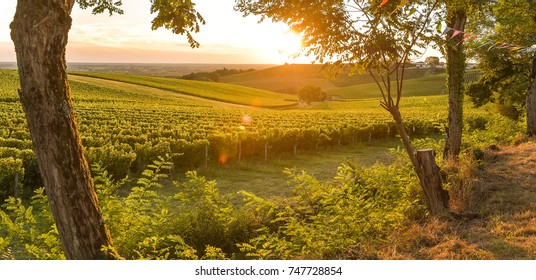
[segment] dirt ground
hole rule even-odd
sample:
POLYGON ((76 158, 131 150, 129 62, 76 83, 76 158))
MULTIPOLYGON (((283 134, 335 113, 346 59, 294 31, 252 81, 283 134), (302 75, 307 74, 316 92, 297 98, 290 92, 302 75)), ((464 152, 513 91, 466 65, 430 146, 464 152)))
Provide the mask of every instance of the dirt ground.
POLYGON ((536 143, 534 140, 511 146, 486 149, 483 162, 476 168, 470 172, 470 180, 465 180, 461 189, 451 190, 458 205, 451 207, 461 215, 449 219, 430 219, 422 223, 416 223, 392 237, 391 245, 378 255, 383 259, 497 259, 501 260, 520 259, 536 260, 536 143))

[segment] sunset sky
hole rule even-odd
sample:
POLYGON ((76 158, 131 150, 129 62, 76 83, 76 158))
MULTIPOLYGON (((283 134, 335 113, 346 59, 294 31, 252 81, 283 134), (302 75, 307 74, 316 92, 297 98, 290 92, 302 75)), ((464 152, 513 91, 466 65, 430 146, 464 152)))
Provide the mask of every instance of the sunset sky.
MULTIPOLYGON (((73 25, 69 35, 69 43, 67 49, 67 62, 119 62, 142 63, 264 63, 268 64, 299 63, 310 63, 310 58, 292 59, 291 56, 299 49, 300 43, 298 36, 288 31, 288 27, 268 21, 258 24, 255 17, 244 18, 240 13, 233 10, 234 0, 197 0, 197 9, 208 23, 201 27, 201 32, 193 36, 201 43, 200 49, 190 49, 184 36, 176 35, 165 29, 151 31, 151 21, 155 15, 150 15, 150 0, 127 0, 123 2, 124 15, 109 16, 108 14, 92 15, 90 10, 80 10, 76 5, 72 13, 73 25)), ((13 45, 9 35, 10 31, 9 26, 15 12, 16 0, 2 0, 0 4, 0 62, 16 61, 13 45)))

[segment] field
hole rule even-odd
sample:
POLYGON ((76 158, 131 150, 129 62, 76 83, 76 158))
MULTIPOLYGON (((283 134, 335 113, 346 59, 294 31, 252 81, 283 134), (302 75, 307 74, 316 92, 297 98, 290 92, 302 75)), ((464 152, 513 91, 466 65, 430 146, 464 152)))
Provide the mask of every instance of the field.
MULTIPOLYGON (((349 73, 348 69, 342 69, 338 76, 328 67, 321 65, 288 64, 236 75, 222 77, 222 82, 278 92, 295 94, 301 87, 310 84, 321 86, 331 94, 339 94, 330 92, 345 89, 352 92, 352 86, 367 84, 372 88, 374 93, 378 92, 370 75, 366 74, 349 73)), ((406 70, 406 79, 411 80, 421 78, 439 73, 444 73, 443 69, 422 68, 424 69, 410 69, 406 70)), ((363 98, 378 97, 378 95, 371 94, 363 98)), ((444 86, 444 80, 439 83, 444 86)))
MULTIPOLYGON (((285 167, 308 170, 322 178, 329 178, 335 175, 338 165, 347 159, 359 159, 350 154, 362 154, 367 164, 373 164, 376 154, 387 154, 387 147, 398 147, 394 125, 389 114, 378 106, 379 99, 349 100, 317 104, 310 108, 298 110, 275 110, 243 105, 259 100, 265 105, 275 106, 284 104, 281 94, 224 84, 118 74, 86 73, 71 73, 70 79, 82 141, 87 150, 86 155, 91 163, 102 163, 116 179, 139 172, 159 156, 169 155, 177 170, 197 169, 210 179, 217 179, 225 192, 235 192, 241 189, 263 190, 270 185, 285 186, 286 178, 274 175, 282 172, 285 167), (248 174, 244 170, 252 171, 249 175, 258 178, 260 184, 251 184, 241 179, 248 174), (227 175, 230 168, 241 174, 234 179, 227 175), (322 157, 334 159, 325 162, 316 160, 322 152, 322 157), (384 148, 383 152, 376 150, 376 146, 384 148), (362 144, 374 145, 368 148, 362 144), (270 177, 278 179, 265 180, 270 177)), ((9 168, 8 179, 21 172, 24 166, 35 165, 28 132, 25 127, 25 121, 16 94, 18 85, 16 72, 11 70, 0 70, 3 83, 0 90, 1 112, 3 119, 9 120, 0 125, 0 158, 7 162, 7 158, 18 163, 9 168)), ((407 115, 406 125, 413 136, 422 136, 440 132, 445 123, 446 115, 446 96, 430 96, 426 97, 410 97, 403 100, 402 112, 407 115)), ((468 118, 478 118, 485 112, 467 107, 468 118)), ((267 194, 288 194, 288 189, 271 188, 267 194)), ((11 184, 12 180, 4 179, 4 188, 11 184)), ((26 177, 39 177, 26 171, 26 177)), ((429 80, 436 81, 438 76, 430 76, 429 80)), ((408 81, 417 84, 421 79, 408 81)))
POLYGON ((224 84, 193 81, 186 81, 177 79, 156 77, 139 76, 124 74, 109 74, 84 72, 86 73, 74 72, 71 75, 76 75, 116 81, 128 83, 171 91, 177 93, 236 104, 246 105, 254 107, 276 107, 293 105, 292 101, 285 100, 294 97, 282 94, 238 86, 224 84))
MULTIPOLYGON (((124 258, 238 258, 270 259, 305 258, 394 258, 413 257, 414 250, 395 252, 381 249, 404 228, 425 215, 423 198, 412 170, 401 150, 394 123, 390 115, 380 107, 378 98, 366 98, 367 94, 355 94, 348 89, 373 89, 373 84, 363 84, 340 88, 348 91, 346 97, 338 101, 316 103, 302 109, 281 98, 291 95, 229 84, 107 73, 74 72, 69 75, 77 120, 86 156, 91 166, 97 193, 118 250, 124 258)), ((5 121, 0 123, 0 196, 5 197, 17 194, 25 200, 7 200, 0 212, 0 248, 10 248, 0 258, 63 258, 56 233, 49 230, 53 225, 42 191, 38 168, 22 110, 17 96, 18 76, 15 70, 0 70, 0 118, 5 121)), ((417 147, 432 147, 440 151, 447 115, 446 95, 424 95, 420 88, 438 86, 442 79, 439 74, 407 80, 408 90, 401 104, 406 127, 417 147)), ((494 116, 492 107, 477 109, 465 104, 466 143, 473 143, 467 149, 498 143, 506 137, 515 137, 519 125, 494 116)))

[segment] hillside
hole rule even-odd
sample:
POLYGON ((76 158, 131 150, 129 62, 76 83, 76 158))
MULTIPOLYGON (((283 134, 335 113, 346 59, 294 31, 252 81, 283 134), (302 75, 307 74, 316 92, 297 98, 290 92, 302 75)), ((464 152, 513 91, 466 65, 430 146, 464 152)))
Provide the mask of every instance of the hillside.
POLYGON ((318 65, 312 64, 308 65, 294 64, 285 64, 287 65, 278 66, 246 73, 222 77, 220 82, 239 85, 278 92, 295 94, 298 89, 308 84, 320 85, 325 88, 333 87, 332 82, 326 79, 327 69, 322 65, 318 65))
MULTIPOLYGON (((329 78, 329 68, 323 65, 311 64, 286 64, 288 65, 277 66, 246 73, 222 77, 221 82, 246 86, 261 89, 285 93, 295 93, 300 88, 308 84, 312 84, 321 86, 326 90, 332 90, 339 89, 343 90, 347 87, 358 85, 369 84, 373 85, 374 81, 369 74, 350 74, 347 69, 343 69, 339 75, 335 78, 329 78)), ((423 78, 445 72, 444 69, 420 68, 406 69, 405 75, 407 80, 423 78)))
POLYGON ((447 221, 432 220, 424 224, 416 224, 396 236, 400 245, 396 248, 390 248, 383 252, 383 258, 408 259, 536 259, 536 141, 532 141, 513 146, 499 147, 499 151, 486 150, 484 162, 481 167, 474 170, 465 170, 465 175, 469 177, 464 183, 464 190, 451 190, 451 196, 457 203, 462 213, 476 213, 472 215, 447 221))
POLYGON ((142 76, 123 74, 96 73, 92 72, 73 72, 69 75, 76 76, 81 76, 121 82, 144 86, 175 92, 180 94, 187 95, 234 104, 246 105, 256 107, 271 107, 292 106, 295 102, 286 100, 294 98, 292 96, 263 90, 228 84, 184 80, 169 78, 142 76))
MULTIPOLYGON (((445 74, 437 74, 439 75, 427 76, 422 78, 406 80, 404 81, 403 96, 421 96, 440 95, 445 93, 445 74)), ((339 96, 346 99, 353 99, 376 98, 382 97, 380 91, 376 83, 367 83, 344 87, 339 87, 327 89, 328 95, 332 95, 339 96)))
POLYGON ((251 109, 251 106, 237 104, 210 99, 163 89, 124 82, 83 76, 70 75, 69 78, 71 85, 75 93, 84 92, 84 94, 75 94, 74 101, 91 101, 95 102, 112 101, 121 102, 130 101, 152 103, 167 104, 196 107, 211 107, 241 109, 251 109), (101 94, 90 94, 98 92, 101 94))

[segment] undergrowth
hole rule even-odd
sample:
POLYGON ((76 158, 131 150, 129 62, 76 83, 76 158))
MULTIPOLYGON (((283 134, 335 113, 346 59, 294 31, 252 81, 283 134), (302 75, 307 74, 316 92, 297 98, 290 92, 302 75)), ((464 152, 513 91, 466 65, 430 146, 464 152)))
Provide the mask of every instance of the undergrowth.
MULTIPOLYGON (((411 231, 425 241, 424 233, 414 232, 426 228, 427 214, 424 197, 408 158, 401 150, 392 150, 393 161, 390 165, 376 164, 368 168, 349 162, 341 165, 334 179, 323 182, 306 173, 293 170, 285 171, 293 188, 292 195, 285 198, 278 197, 267 199, 245 191, 232 195, 221 195, 215 181, 208 181, 193 171, 186 173, 187 182, 172 182, 173 192, 161 190, 170 183, 168 176, 173 167, 171 157, 160 157, 144 171, 135 183, 127 177, 117 181, 99 164, 93 166, 95 188, 109 229, 119 256, 125 259, 356 259, 399 258, 397 248, 408 250, 419 245, 408 235, 411 231), (239 195, 245 202, 240 205, 232 204, 239 195)), ((0 259, 64 259, 58 232, 47 204, 47 198, 43 188, 36 190, 30 201, 12 198, 7 199, 0 209, 0 259)), ((514 141, 520 137, 520 126, 500 117, 494 117, 478 128, 466 128, 464 153, 457 164, 445 162, 437 155, 438 164, 445 170, 445 181, 452 198, 451 203, 456 211, 470 211, 475 198, 474 173, 483 164, 475 155, 475 147, 514 141)), ((414 140, 415 148, 426 147, 441 151, 444 142, 430 139, 414 140)))

